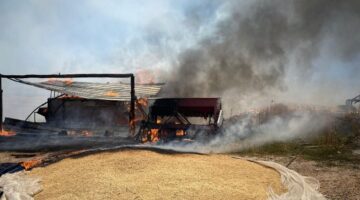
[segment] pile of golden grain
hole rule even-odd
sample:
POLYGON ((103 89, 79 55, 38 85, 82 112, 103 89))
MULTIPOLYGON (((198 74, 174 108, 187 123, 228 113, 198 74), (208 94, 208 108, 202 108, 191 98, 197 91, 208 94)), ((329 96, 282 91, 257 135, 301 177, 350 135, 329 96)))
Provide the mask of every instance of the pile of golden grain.
POLYGON ((41 177, 42 181, 43 191, 36 195, 34 199, 266 199, 268 190, 270 186, 278 193, 286 192, 280 181, 280 176, 276 171, 251 162, 232 158, 227 155, 206 155, 184 154, 165 154, 142 150, 123 150, 123 151, 99 153, 78 158, 69 158, 43 168, 36 168, 29 172, 31 176, 41 177))

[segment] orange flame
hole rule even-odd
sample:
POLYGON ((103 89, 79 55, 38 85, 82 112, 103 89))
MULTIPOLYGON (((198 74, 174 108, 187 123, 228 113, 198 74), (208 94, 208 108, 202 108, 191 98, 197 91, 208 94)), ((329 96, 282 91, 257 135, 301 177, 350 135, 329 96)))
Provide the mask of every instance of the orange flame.
POLYGON ((74 82, 73 81, 70 77, 70 79, 66 79, 61 82, 65 83, 65 85, 70 85, 74 82))
POLYGON ((117 92, 113 91, 109 91, 105 93, 105 96, 114 97, 119 96, 119 94, 117 92))
POLYGON ((183 130, 176 130, 176 136, 184 136, 185 135, 185 131, 183 130))
POLYGON ((159 137, 158 133, 159 129, 150 129, 150 133, 149 131, 150 137, 150 142, 155 142, 159 141, 159 137))
POLYGON ((59 80, 54 78, 50 78, 45 82, 52 83, 56 83, 54 82, 59 81, 65 84, 66 85, 71 85, 73 82, 72 78, 61 80, 59 80))
POLYGON ((0 132, 0 136, 8 137, 16 135, 17 134, 13 131, 9 131, 3 130, 0 132))
POLYGON ((154 142, 154 143, 160 140, 159 133, 159 129, 152 129, 148 130, 144 132, 142 133, 144 133, 141 137, 141 142, 144 143, 150 142, 154 142))
POLYGON ((24 170, 28 170, 34 168, 36 166, 41 164, 42 162, 42 160, 40 159, 35 159, 27 161, 21 163, 21 167, 22 166, 26 169, 24 170))
POLYGON ((148 100, 145 98, 139 98, 138 100, 137 98, 137 103, 143 106, 143 107, 147 107, 148 105, 148 100))

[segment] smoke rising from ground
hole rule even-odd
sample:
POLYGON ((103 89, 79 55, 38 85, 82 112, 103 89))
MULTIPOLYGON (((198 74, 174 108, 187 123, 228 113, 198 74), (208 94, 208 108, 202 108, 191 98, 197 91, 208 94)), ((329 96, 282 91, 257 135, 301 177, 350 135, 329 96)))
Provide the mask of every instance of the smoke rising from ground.
POLYGON ((332 58, 340 63, 334 71, 344 70, 348 72, 360 73, 356 64, 359 59, 360 45, 360 18, 360 2, 355 0, 341 1, 332 0, 304 1, 256 0, 258 1, 228 1, 219 8, 213 34, 203 38, 192 48, 187 49, 180 54, 175 68, 167 76, 167 88, 162 92, 169 96, 221 96, 229 104, 238 103, 243 99, 249 102, 251 98, 256 98, 263 95, 273 98, 279 93, 285 93, 292 89, 290 83, 300 88, 305 79, 310 79, 312 73, 330 70, 328 65, 318 66, 313 65, 319 57, 332 58), (343 63, 356 63, 347 65, 343 63), (291 82, 299 81, 295 84, 291 82))
POLYGON ((310 138, 316 137, 318 133, 326 127, 327 127, 331 119, 327 116, 322 114, 305 111, 297 111, 290 113, 286 116, 272 116, 267 122, 259 124, 253 122, 256 116, 250 115, 242 119, 235 122, 231 122, 223 126, 223 132, 207 142, 196 142, 188 144, 180 143, 171 143, 163 146, 163 147, 182 151, 191 151, 205 153, 212 153, 210 152, 218 153, 237 152, 251 148, 260 146, 274 142, 281 142, 290 141, 296 139, 301 139, 305 141, 310 138))
POLYGON ((282 142, 297 139, 307 139, 316 136, 315 134, 324 128, 329 122, 326 117, 316 114, 308 112, 294 112, 291 116, 284 118, 277 116, 275 116, 265 123, 258 125, 252 125, 250 117, 238 123, 231 124, 225 130, 223 136, 216 138, 210 142, 210 146, 211 146, 221 152, 236 151, 259 146, 273 142, 282 142))

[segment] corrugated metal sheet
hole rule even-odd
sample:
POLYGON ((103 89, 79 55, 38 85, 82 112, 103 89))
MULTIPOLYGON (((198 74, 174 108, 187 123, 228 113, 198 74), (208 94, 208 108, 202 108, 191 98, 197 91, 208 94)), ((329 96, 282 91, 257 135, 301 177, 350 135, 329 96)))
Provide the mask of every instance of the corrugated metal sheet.
MULTIPOLYGON (((130 101, 130 92, 131 88, 129 83, 102 83, 80 82, 73 82, 67 81, 51 80, 44 82, 31 82, 17 79, 18 82, 49 90, 57 92, 89 99, 113 100, 122 101, 130 101)), ((135 84, 135 93, 138 98, 142 98, 143 97, 148 98, 155 97, 159 92, 163 84, 135 84)))

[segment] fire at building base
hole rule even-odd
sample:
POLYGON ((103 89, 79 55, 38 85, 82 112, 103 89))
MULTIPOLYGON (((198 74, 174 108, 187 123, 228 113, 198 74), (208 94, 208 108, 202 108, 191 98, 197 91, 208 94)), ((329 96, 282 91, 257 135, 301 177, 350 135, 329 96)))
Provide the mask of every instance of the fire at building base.
POLYGON ((24 121, 6 117, 4 123, 1 123, 3 130, 0 136, 12 136, 13 138, 4 140, 4 144, 0 149, 25 150, 31 149, 35 150, 53 148, 66 148, 72 144, 80 143, 79 147, 90 145, 98 146, 114 138, 121 144, 125 141, 134 140, 130 143, 161 142, 168 142, 176 139, 183 140, 194 140, 198 138, 210 138, 219 132, 222 122, 221 98, 166 98, 158 96, 164 84, 160 83, 142 84, 136 83, 134 75, 130 74, 69 74, 67 75, 1 75, 2 79, 6 78, 19 83, 49 90, 51 95, 45 102, 33 110, 24 121), (131 78, 130 83, 122 82, 115 83, 77 82, 71 78, 84 78, 93 77, 108 78, 131 78), (17 139, 25 143, 24 145, 12 146, 9 141, 17 139), (35 141, 34 137, 41 141, 49 140, 49 142, 36 142, 37 145, 26 145, 26 141, 35 141), (47 78, 48 80, 41 82, 26 81, 30 78, 47 78), (42 121, 37 119, 43 117, 42 121))

